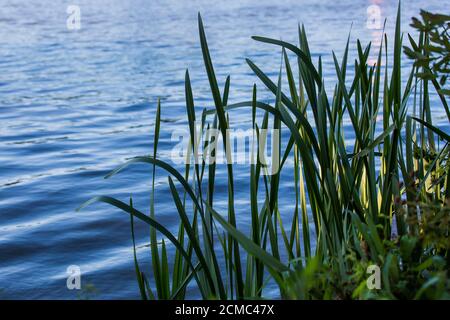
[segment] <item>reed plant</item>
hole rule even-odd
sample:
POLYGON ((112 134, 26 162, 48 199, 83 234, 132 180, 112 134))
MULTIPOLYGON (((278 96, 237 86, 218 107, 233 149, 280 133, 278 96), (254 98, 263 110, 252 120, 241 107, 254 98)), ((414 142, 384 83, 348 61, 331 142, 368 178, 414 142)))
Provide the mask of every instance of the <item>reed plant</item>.
MULTIPOLYGON (((247 63, 256 76, 273 95, 274 104, 260 102, 255 84, 250 100, 229 104, 230 76, 226 79, 223 91, 218 85, 200 13, 198 17, 199 34, 204 63, 211 90, 213 107, 202 111, 200 135, 195 132, 196 115, 189 71, 185 76, 186 111, 191 135, 189 156, 197 159, 193 164, 186 164, 184 172, 178 171, 168 162, 157 157, 161 109, 158 101, 152 156, 134 157, 110 173, 107 178, 113 177, 131 164, 141 163, 150 165, 153 172, 149 215, 133 207, 132 199, 127 203, 104 195, 91 199, 84 206, 97 201, 108 203, 130 215, 132 235, 134 245, 134 218, 149 225, 153 281, 141 270, 134 247, 135 268, 142 299, 186 299, 187 285, 194 286, 202 299, 257 299, 267 297, 264 290, 269 282, 277 284, 282 299, 435 299, 450 298, 449 264, 450 162, 450 134, 432 124, 432 111, 443 107, 450 122, 450 115, 442 82, 420 76, 427 65, 413 64, 407 78, 402 78, 403 51, 399 3, 392 54, 390 55, 388 38, 384 34, 375 64, 370 64, 371 44, 356 43, 357 57, 353 64, 349 63, 349 37, 342 58, 333 53, 335 80, 333 92, 327 92, 324 79, 322 59, 313 60, 304 26, 298 28, 299 45, 255 35, 254 40, 279 47, 282 55, 282 64, 277 80, 270 79, 266 72, 248 58, 247 63), (202 135, 206 144, 213 145, 218 141, 205 135, 209 128, 217 128, 225 141, 233 110, 247 108, 252 112, 251 123, 259 138, 261 130, 270 127, 282 130, 285 147, 278 159, 279 171, 271 175, 264 174, 265 166, 259 161, 249 166, 249 214, 251 218, 251 230, 247 232, 238 227, 236 213, 234 164, 227 162, 227 210, 221 213, 215 204, 216 164, 198 158, 196 147, 202 135), (174 207, 180 219, 178 233, 174 234, 161 224, 155 211, 155 176, 157 167, 166 172, 174 207), (294 211, 288 211, 279 204, 282 172, 293 170, 292 184, 294 211), (381 287, 371 291, 367 286, 367 268, 372 265, 380 266, 381 287), (431 105, 430 96, 432 91, 440 97, 439 103, 431 105), (174 255, 169 257, 167 247, 170 243, 174 248, 174 255), (344 130, 344 123, 348 118, 351 125, 344 130), (291 64, 289 55, 296 57, 295 63, 291 64), (282 89, 283 77, 288 88, 282 89)), ((417 42, 409 35, 410 44, 416 53, 427 38, 423 32, 417 42)))

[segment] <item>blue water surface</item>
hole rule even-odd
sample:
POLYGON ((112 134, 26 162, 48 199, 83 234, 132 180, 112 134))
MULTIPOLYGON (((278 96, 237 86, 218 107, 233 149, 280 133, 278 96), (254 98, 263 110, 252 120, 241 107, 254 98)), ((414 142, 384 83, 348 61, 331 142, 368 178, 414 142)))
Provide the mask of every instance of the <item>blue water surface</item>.
MULTIPOLYGON (((314 59, 322 56, 326 86, 332 90, 335 80, 332 50, 341 58, 350 29, 352 44, 360 37, 364 45, 373 40, 375 50, 382 31, 367 28, 367 7, 374 4, 380 5, 383 20, 387 18, 386 30, 392 43, 397 0, 323 1, 301 0, 290 1, 250 0, 209 1, 141 0, 54 1, 46 0, 20 1, 2 0, 0 7, 0 299, 48 299, 111 298, 130 299, 139 298, 133 263, 129 216, 104 204, 96 204, 76 213, 78 206, 94 195, 110 195, 127 202, 132 194, 136 208, 149 213, 151 167, 143 165, 134 166, 109 180, 102 179, 111 170, 132 156, 151 154, 153 145, 153 128, 157 99, 161 98, 162 118, 159 157, 169 159, 174 143, 170 137, 174 129, 186 126, 184 94, 184 72, 189 69, 198 113, 213 106, 198 39, 197 12, 202 13, 216 73, 221 89, 227 75, 231 75, 230 102, 250 100, 253 82, 258 85, 260 97, 270 102, 274 100, 244 61, 248 56, 275 80, 280 64, 280 48, 250 40, 251 35, 262 35, 297 43, 297 23, 305 23, 314 59), (66 286, 67 269, 71 264, 81 267, 83 291, 68 290, 66 286), (67 29, 67 7, 71 4, 79 5, 81 15, 81 29, 67 29)), ((176 233, 179 219, 168 190, 166 173, 159 171, 156 181, 156 213, 160 222, 176 233)), ((248 184, 249 166, 239 165, 235 167, 236 205, 239 226, 244 230, 250 223, 248 184)), ((402 25, 407 32, 410 19, 421 7, 435 12, 446 8, 441 0, 403 1, 402 25)), ((144 272, 151 278, 148 226, 136 222, 138 254, 144 272)), ((280 189, 280 210, 287 221, 292 214, 294 191, 289 179, 284 179, 280 189)), ((218 166, 215 207, 219 210, 226 208, 226 172, 224 166, 218 166)), ((250 113, 236 111, 230 115, 233 127, 249 126, 250 113)), ((443 109, 436 108, 433 115, 436 124, 450 131, 443 109)), ((266 294, 276 298, 277 292, 268 287, 266 294)), ((352 63, 355 52, 354 44, 351 48, 352 63)), ((411 65, 406 62, 405 73, 411 65)))

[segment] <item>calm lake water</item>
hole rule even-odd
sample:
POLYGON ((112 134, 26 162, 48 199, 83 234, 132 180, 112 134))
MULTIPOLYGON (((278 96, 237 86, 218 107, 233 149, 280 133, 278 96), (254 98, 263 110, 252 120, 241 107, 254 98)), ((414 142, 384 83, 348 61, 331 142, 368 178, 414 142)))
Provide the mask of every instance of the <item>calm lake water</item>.
MULTIPOLYGON (((250 100, 252 83, 257 82, 262 97, 270 97, 244 61, 249 56, 275 79, 279 67, 280 51, 278 47, 257 43, 249 38, 253 35, 262 35, 297 42, 297 23, 303 22, 308 32, 311 50, 316 58, 322 54, 327 85, 333 87, 334 74, 331 55, 332 49, 341 57, 350 28, 353 22, 351 38, 354 44, 358 37, 365 43, 380 40, 380 30, 367 29, 367 7, 374 4, 380 5, 382 19, 388 18, 386 29, 392 41, 397 2, 393 0, 259 1, 236 0, 213 3, 206 1, 116 1, 74 1, 81 9, 81 30, 68 30, 66 25, 68 1, 3 1, 0 8, 0 299, 16 299, 139 298, 132 257, 129 217, 107 205, 96 204, 80 212, 74 212, 80 204, 94 195, 110 195, 126 201, 132 194, 136 207, 148 213, 151 173, 149 166, 135 166, 107 181, 102 177, 129 157, 152 153, 153 129, 157 97, 162 101, 162 122, 159 157, 168 159, 172 146, 171 131, 186 124, 184 96, 184 71, 189 68, 198 111, 212 105, 198 39, 197 11, 202 13, 213 60, 221 88, 227 75, 231 75, 230 102, 250 100), (71 265, 81 266, 83 291, 68 290, 66 286, 66 268, 71 265)), ((160 171, 157 178, 156 209, 159 220, 171 230, 176 231, 179 219, 168 192, 166 173, 160 171)), ((243 228, 249 224, 248 165, 236 166, 236 193, 239 224, 243 228)), ((419 8, 442 12, 446 7, 441 0, 403 1, 402 25, 407 32, 410 17, 418 14, 419 8)), ((141 223, 136 223, 139 253, 144 270, 150 277, 148 228, 141 223)), ((292 213, 293 191, 288 178, 280 188, 282 211, 287 217, 292 213)), ((219 166, 217 180, 217 209, 226 207, 226 181, 223 166, 219 166)), ((433 113, 435 123, 450 131, 443 110, 437 109, 433 113)), ((235 113, 231 115, 234 128, 248 125, 248 118, 235 113)))

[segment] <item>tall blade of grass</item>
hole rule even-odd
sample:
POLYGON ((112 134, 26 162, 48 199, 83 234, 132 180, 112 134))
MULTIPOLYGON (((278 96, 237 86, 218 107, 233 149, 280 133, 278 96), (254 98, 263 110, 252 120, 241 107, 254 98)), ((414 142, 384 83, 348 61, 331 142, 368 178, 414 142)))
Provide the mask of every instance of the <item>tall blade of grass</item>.
MULTIPOLYGON (((129 206, 121 201, 111 197, 105 196, 99 196, 92 198, 81 205, 77 210, 78 211, 93 203, 98 202, 103 202, 114 206, 146 223, 150 226, 155 229, 162 234, 180 251, 183 256, 189 264, 190 269, 194 271, 196 269, 193 265, 189 256, 176 238, 172 234, 171 232, 159 223, 154 219, 144 214, 136 209, 129 206)), ((203 298, 205 299, 206 297, 203 292, 201 284, 199 282, 197 275, 195 277, 197 282, 203 298)))
MULTIPOLYGON (((186 265, 186 272, 184 269, 184 260, 182 256, 179 252, 180 251, 176 251, 174 259, 173 267, 172 286, 172 291, 171 289, 172 294, 180 287, 182 282, 186 275, 187 270, 188 272, 188 268, 186 265)), ((181 223, 179 225, 177 238, 182 246, 185 247, 184 242, 184 229, 181 223)), ((187 253, 190 255, 191 254, 189 246, 190 246, 190 243, 188 243, 187 253)))
MULTIPOLYGON (((199 199, 199 202, 202 206, 202 190, 198 154, 198 146, 201 135, 201 133, 198 138, 196 124, 196 120, 194 103, 190 79, 188 71, 186 69, 185 84, 186 106, 190 131, 190 135, 192 148, 192 151, 194 155, 194 165, 197 184, 197 191, 199 199)), ((207 244, 210 238, 212 242, 212 231, 211 220, 208 215, 205 215, 205 224, 204 222, 205 229, 203 234, 204 238, 205 248, 208 258, 209 256, 208 251, 213 247, 213 243, 207 244)), ((203 166, 203 160, 202 163, 203 166)))
MULTIPOLYGON (((131 233, 132 237, 133 249, 133 256, 135 268, 136 276, 137 276, 138 284, 142 300, 147 300, 147 295, 145 289, 145 284, 143 276, 140 270, 139 264, 137 260, 136 248, 135 239, 134 226, 133 215, 130 215, 131 233)), ((132 209, 133 205, 132 200, 130 197, 130 206, 132 209)))
POLYGON ((149 285, 148 281, 144 273, 141 272, 141 276, 142 278, 150 300, 156 300, 155 296, 152 290, 149 285))
POLYGON ((360 157, 364 157, 366 156, 376 148, 374 147, 376 147, 381 144, 384 139, 390 135, 393 130, 394 130, 395 126, 393 123, 390 127, 389 127, 376 138, 371 142, 365 148, 355 155, 356 158, 360 157))
MULTIPOLYGON (((219 127, 222 133, 223 140, 225 145, 225 150, 230 150, 227 146, 227 141, 229 142, 227 135, 228 124, 227 123, 224 110, 211 59, 207 43, 202 20, 199 12, 198 16, 199 32, 204 62, 208 77, 219 121, 219 127)), ((228 182, 228 206, 229 220, 232 225, 236 227, 236 222, 234 206, 234 197, 233 174, 232 165, 229 152, 226 152, 227 160, 228 182)), ((243 297, 243 276, 241 268, 241 261, 238 243, 230 238, 229 241, 233 244, 234 258, 234 265, 236 269, 236 278, 237 294, 238 298, 243 297)))
MULTIPOLYGON (((154 164, 168 172, 178 180, 192 200, 196 208, 200 213, 202 220, 202 224, 206 222, 204 214, 196 196, 194 192, 188 183, 180 173, 174 168, 166 162, 152 157, 146 156, 142 156, 140 157, 136 157, 129 160, 108 174, 105 178, 109 178, 120 172, 131 164, 136 163, 141 163, 154 164)), ((211 254, 211 258, 214 263, 215 270, 217 275, 221 274, 220 273, 216 256, 214 250, 210 250, 211 254)), ((218 277, 219 293, 221 297, 225 297, 225 293, 222 282, 219 276, 218 277)), ((208 239, 207 243, 204 245, 210 245, 212 240, 208 239)))
MULTIPOLYGON (((258 150, 255 150, 255 145, 257 137, 254 135, 252 141, 250 173, 250 203, 252 227, 252 241, 254 241, 256 245, 260 246, 261 242, 260 236, 261 232, 260 227, 260 223, 258 215, 258 189, 259 173, 258 150)), ((256 294, 262 285, 263 273, 263 265, 261 261, 255 257, 249 255, 250 264, 249 269, 248 282, 254 284, 252 290, 251 289, 252 294, 256 294), (253 276, 253 265, 254 264, 255 273, 253 276), (252 280, 249 279, 250 275, 252 280)), ((252 105, 252 127, 255 135, 256 127, 257 92, 256 85, 253 86, 252 105)))
POLYGON ((320 82, 322 82, 320 77, 318 73, 307 54, 306 54, 301 50, 295 46, 289 43, 282 41, 274 39, 258 36, 252 36, 252 39, 262 42, 267 43, 278 45, 290 50, 291 51, 297 55, 305 64, 311 73, 313 77, 313 78, 319 87, 323 84, 320 82))
MULTIPOLYGON (((373 87, 372 94, 372 101, 373 109, 370 115, 369 124, 369 128, 368 129, 371 137, 373 140, 376 128, 376 120, 379 114, 380 100, 380 87, 382 68, 381 70, 383 47, 383 36, 381 36, 379 50, 376 65, 374 68, 373 87)), ((375 149, 368 153, 368 159, 365 163, 368 177, 369 205, 370 215, 377 221, 381 218, 384 219, 383 224, 386 224, 386 220, 384 216, 380 218, 377 195, 378 190, 377 188, 375 154, 375 149)), ((379 144, 387 140, 387 135, 379 144)), ((385 21, 382 34, 384 34, 386 19, 385 21)))
POLYGON ((167 252, 164 237, 161 241, 161 266, 162 276, 163 294, 162 299, 167 300, 170 296, 170 289, 169 270, 167 252))
POLYGON ((173 167, 166 162, 149 156, 138 156, 130 159, 115 169, 105 176, 105 179, 108 179, 122 171, 130 165, 136 163, 143 163, 157 166, 169 173, 177 179, 182 185, 188 194, 199 211, 201 211, 201 207, 194 192, 188 183, 182 175, 173 167))
POLYGON ((226 106, 228 103, 229 92, 230 86, 230 76, 228 75, 225 82, 224 89, 222 104, 222 106, 226 106))
MULTIPOLYGON (((281 92, 281 100, 284 105, 294 114, 296 118, 300 123, 300 124, 304 129, 317 155, 320 153, 320 149, 318 145, 317 141, 315 137, 315 134, 309 122, 305 117, 287 97, 281 92)), ((277 86, 249 59, 245 59, 251 68, 254 72, 266 86, 270 90, 276 95, 277 90, 277 86)))
MULTIPOLYGON (((300 50, 306 54, 303 56, 298 56, 300 61, 300 66, 299 70, 303 81, 304 87, 308 97, 315 118, 317 123, 317 97, 316 84, 320 92, 323 84, 323 80, 320 69, 318 74, 312 63, 311 53, 309 48, 308 41, 304 25, 302 25, 300 29, 300 25, 298 30, 300 50)), ((320 64, 320 57, 319 62, 320 64)))
MULTIPOLYGON (((265 174, 264 180, 268 196, 268 200, 269 206, 268 205, 267 218, 270 243, 271 243, 272 253, 275 258, 279 260, 278 234, 277 233, 277 221, 275 212, 277 207, 279 183, 279 178, 280 172, 279 168, 274 174, 273 170, 273 166, 279 166, 279 160, 281 144, 281 133, 279 133, 278 137, 271 137, 278 140, 271 145, 276 146, 276 150, 272 149, 272 170, 269 177, 265 174), (270 179, 270 184, 268 183, 267 179, 270 179)), ((277 90, 275 101, 275 109, 278 110, 281 103, 281 65, 280 67, 277 90)), ((279 117, 275 117, 273 123, 274 132, 281 129, 281 121, 279 117)))
MULTIPOLYGON (((309 258, 311 255, 311 245, 309 227, 309 220, 307 210, 306 193, 304 177, 304 173, 303 172, 304 168, 303 163, 299 158, 299 150, 297 151, 299 179, 300 191, 299 189, 302 214, 302 229, 304 248, 304 253, 306 258, 309 258)), ((298 150, 298 146, 297 149, 298 150)))
MULTIPOLYGON (((210 160, 208 167, 208 188, 207 199, 209 206, 213 206, 214 191, 215 179, 216 161, 211 162, 210 160)), ((211 156, 214 160, 216 156, 217 144, 217 140, 215 136, 211 136, 210 140, 209 141, 209 146, 211 146, 212 150, 210 153, 210 158, 211 156)), ((210 128, 214 131, 217 130, 217 116, 215 116, 213 122, 212 128, 210 128)), ((204 113, 207 114, 207 112, 204 113)))
POLYGON ((172 290, 172 294, 170 298, 170 300, 176 300, 182 298, 183 298, 186 287, 190 282, 192 280, 193 276, 199 272, 201 266, 200 262, 199 264, 198 262, 193 271, 192 271, 187 275, 176 289, 177 290, 172 290))
MULTIPOLYGON (((192 244, 194 250, 201 265, 202 265, 202 269, 206 276, 208 282, 211 288, 215 288, 217 285, 213 280, 211 273, 210 268, 203 254, 194 231, 192 228, 181 201, 179 197, 178 193, 171 177, 169 175, 168 179, 170 187, 171 192, 180 217, 187 234, 192 244)), ((211 268, 213 272, 215 268, 211 268)))
MULTIPOLYGON (((156 231, 154 228, 150 228, 150 243, 152 259, 152 268, 154 275, 157 292, 158 297, 161 298, 163 295, 162 273, 158 248, 156 231)), ((160 101, 158 98, 158 102, 155 121, 154 139, 153 148, 153 157, 157 158, 156 157, 158 145, 160 126, 160 112, 161 108, 160 101)), ((154 164, 152 167, 152 184, 150 204, 150 217, 155 220, 154 194, 155 185, 156 167, 154 164)))
POLYGON ((356 138, 357 142, 360 146, 363 146, 363 143, 361 134, 356 115, 352 104, 350 98, 350 96, 347 91, 343 75, 341 68, 340 68, 335 54, 333 51, 333 56, 336 72, 338 79, 340 90, 342 90, 343 95, 346 107, 349 113, 350 119, 352 123, 356 138))
MULTIPOLYGON (((299 148, 295 147, 294 152, 294 173, 295 195, 295 206, 294 213, 291 226, 291 230, 289 242, 289 246, 288 250, 292 252, 294 248, 294 241, 296 245, 296 255, 299 256, 301 255, 300 243, 299 224, 299 184, 298 180, 299 176, 298 168, 299 164, 298 159, 298 149, 299 148)), ((287 77, 292 100, 299 110, 301 109, 301 103, 298 96, 295 82, 291 67, 288 56, 283 46, 283 52, 287 77)), ((294 144, 294 138, 291 136, 289 139, 288 145, 286 148, 281 165, 282 168, 289 155, 294 144)), ((298 127, 298 121, 295 126, 298 127)))
POLYGON ((299 100, 298 96, 295 82, 288 56, 286 51, 283 46, 283 55, 285 63, 286 72, 290 91, 292 101, 295 106, 299 107, 299 100))
POLYGON ((396 26, 395 30, 394 43, 394 57, 389 95, 390 99, 390 105, 394 104, 394 117, 398 112, 398 108, 400 107, 401 99, 401 62, 402 44, 401 21, 401 1, 399 1, 397 13, 396 26))
MULTIPOLYGON (((250 180, 250 200, 252 223, 252 239, 255 243, 259 245, 260 243, 259 233, 260 233, 259 227, 258 210, 258 201, 257 197, 258 189, 258 183, 259 177, 256 176, 256 167, 255 160, 257 150, 255 150, 255 142, 256 136, 253 136, 252 146, 251 153, 250 180)), ((256 111, 257 93, 256 84, 253 87, 252 112, 252 128, 256 131, 256 111)))
MULTIPOLYGON (((337 93, 336 100, 335 98, 336 105, 333 109, 334 112, 331 118, 331 123, 330 123, 332 127, 336 127, 337 123, 336 122, 338 118, 338 114, 341 108, 337 107, 342 105, 343 98, 343 95, 341 90, 335 90, 337 93)), ((350 38, 350 32, 349 32, 344 53, 341 64, 341 68, 343 76, 343 80, 345 83, 347 70, 348 57, 350 38)))
MULTIPOLYGON (((278 169, 277 172, 271 177, 270 192, 270 201, 269 203, 270 215, 273 216, 278 199, 279 182, 280 172, 278 169)), ((278 150, 272 150, 272 166, 276 166, 279 167, 281 142, 281 121, 279 117, 275 117, 273 122, 273 126, 274 132, 278 130, 279 131, 279 135, 276 143, 278 147, 276 149, 278 150)), ((279 110, 281 102, 281 71, 282 73, 281 66, 280 67, 275 104, 275 109, 279 110)))
POLYGON ((268 266, 269 270, 274 277, 275 275, 275 279, 280 279, 276 273, 280 273, 289 271, 289 268, 262 249, 249 239, 245 235, 239 231, 229 223, 216 211, 212 208, 207 205, 207 209, 210 210, 213 216, 228 233, 241 244, 244 249, 249 253, 263 261, 266 266, 268 266))
MULTIPOLYGON (((418 220, 417 209, 415 204, 411 205, 415 200, 415 196, 414 187, 415 183, 414 178, 414 155, 413 151, 414 143, 413 136, 412 119, 409 115, 406 120, 405 146, 406 156, 405 160, 407 166, 401 161, 399 161, 402 167, 404 180, 405 180, 405 187, 408 206, 407 207, 408 220, 412 221, 412 219, 418 220)), ((418 230, 417 226, 409 223, 409 235, 416 235, 418 230)))
MULTIPOLYGON (((260 245, 265 251, 267 246, 267 237, 268 229, 266 224, 267 218, 268 194, 268 189, 264 178, 265 196, 265 201, 262 207, 258 216, 259 226, 259 233, 260 245)), ((264 150, 265 146, 266 135, 261 135, 258 125, 255 123, 258 150, 257 151, 257 164, 255 170, 256 182, 258 183, 261 172, 264 168, 262 162, 266 162, 261 160, 260 149, 264 150)), ((264 274, 264 266, 261 260, 258 260, 260 269, 259 277, 257 280, 259 290, 262 290, 264 274)), ((261 130, 268 130, 269 116, 269 112, 265 111, 261 124, 261 130)))
MULTIPOLYGON (((279 109, 281 116, 281 118, 288 128, 295 139, 297 145, 300 151, 300 154, 306 170, 305 173, 306 183, 308 187, 310 199, 313 206, 315 205, 319 208, 319 212, 325 213, 325 209, 323 205, 322 196, 319 189, 317 182, 318 170, 310 153, 308 149, 306 144, 300 134, 292 119, 281 103, 279 109)), ((324 221, 326 225, 328 221, 324 221)))
MULTIPOLYGON (((247 107, 252 107, 252 112, 257 109, 261 109, 267 111, 276 117, 280 118, 282 122, 281 115, 279 111, 270 105, 262 102, 256 101, 257 102, 249 101, 246 101, 238 103, 232 104, 223 108, 227 111, 247 107), (253 107, 254 104, 255 110, 253 107)), ((279 167, 280 171, 281 171, 285 163, 289 156, 293 146, 296 140, 290 135, 289 141, 287 145, 284 153, 283 158, 279 167)), ((215 113, 215 110, 207 110, 206 113, 207 115, 215 113)), ((300 127, 300 123, 298 120, 295 126, 300 127)), ((315 134, 310 132, 308 133, 315 134)))
POLYGON ((413 117, 411 118, 420 123, 435 133, 442 139, 450 143, 450 135, 449 135, 443 131, 436 127, 416 117, 413 117))
MULTIPOLYGON (((179 288, 176 298, 183 298, 185 294, 185 289, 181 287, 181 283, 188 276, 189 272, 192 274, 189 270, 189 266, 187 262, 185 262, 183 257, 179 251, 176 251, 175 255, 174 270, 174 274, 172 294, 179 288)), ((189 180, 190 166, 190 162, 192 149, 190 147, 191 142, 189 140, 189 145, 187 149, 186 156, 185 173, 184 177, 187 182, 189 180)), ((178 237, 180 244, 184 247, 185 236, 185 232, 182 223, 179 223, 178 237)), ((186 251, 189 257, 192 257, 193 251, 192 243, 188 242, 186 251)), ((197 215, 198 211, 194 207, 193 224, 197 226, 197 215)), ((186 204, 186 200, 187 192, 188 191, 184 190, 183 197, 183 206, 187 205, 186 204)))
POLYGON ((450 123, 450 109, 447 102, 445 95, 443 94, 442 93, 443 88, 442 88, 437 80, 433 78, 431 81, 437 93, 446 112, 447 117, 450 123))

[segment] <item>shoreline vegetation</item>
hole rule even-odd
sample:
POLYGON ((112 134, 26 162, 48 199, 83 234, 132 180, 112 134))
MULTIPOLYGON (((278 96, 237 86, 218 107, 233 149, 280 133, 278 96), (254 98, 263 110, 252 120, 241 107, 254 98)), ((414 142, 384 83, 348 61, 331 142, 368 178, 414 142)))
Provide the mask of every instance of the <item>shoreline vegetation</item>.
MULTIPOLYGON (((227 212, 218 212, 215 206, 216 164, 203 160, 185 165, 185 172, 179 172, 167 162, 157 157, 161 105, 157 106, 153 155, 133 158, 109 174, 108 179, 136 162, 152 167, 152 184, 149 215, 134 207, 131 197, 128 203, 106 196, 96 197, 86 202, 82 207, 98 201, 108 203, 130 215, 135 267, 140 292, 142 299, 189 299, 187 287, 194 288, 202 299, 262 299, 267 281, 277 283, 280 299, 450 299, 449 258, 450 194, 450 134, 432 124, 432 108, 444 108, 450 123, 447 82, 450 45, 448 39, 449 16, 421 12, 422 20, 414 18, 412 26, 420 31, 418 41, 409 35, 407 42, 400 29, 401 8, 399 4, 394 41, 384 34, 375 65, 369 65, 370 43, 365 47, 357 40, 357 57, 354 64, 348 62, 350 36, 342 58, 333 54, 335 77, 334 92, 327 92, 324 85, 321 57, 313 62, 304 26, 299 26, 299 45, 258 36, 254 40, 274 46, 283 52, 278 79, 274 81, 249 59, 245 60, 255 75, 273 95, 275 103, 271 105, 259 101, 256 84, 247 101, 229 105, 230 76, 226 80, 222 91, 218 85, 200 13, 197 20, 204 63, 215 108, 202 111, 200 136, 210 128, 218 129, 225 142, 234 108, 249 108, 252 112, 251 124, 257 133, 270 126, 289 134, 278 159, 279 171, 272 175, 264 175, 265 167, 258 161, 248 166, 251 229, 248 235, 239 230, 236 214, 233 163, 227 163, 228 203, 227 212), (180 219, 178 234, 173 234, 159 222, 155 207, 154 189, 156 168, 167 173, 171 197, 180 219), (151 274, 141 270, 137 257, 134 233, 134 219, 150 225, 151 274), (285 165, 287 158, 293 163, 293 212, 284 212, 278 202, 281 171, 292 168, 285 165), (408 78, 402 79, 402 61, 409 58, 415 61, 408 78), (350 119, 354 142, 344 136, 343 119, 350 119), (439 104, 430 106, 431 93, 439 95, 439 104), (175 254, 169 257, 166 246, 169 241, 175 248, 175 254), (290 61, 287 52, 296 56, 296 61, 290 61), (282 88, 282 78, 287 79, 288 87, 282 88), (387 53, 393 42, 393 55, 387 53), (262 114, 262 122, 258 124, 257 115, 262 114), (354 68, 354 75, 349 76, 349 68, 354 68)), ((186 108, 191 136, 190 146, 197 145, 195 130, 196 114, 189 74, 186 70, 185 83, 186 108)), ((215 140, 205 136, 205 141, 212 145, 215 140)), ((198 157, 192 146, 190 156, 198 157)))

